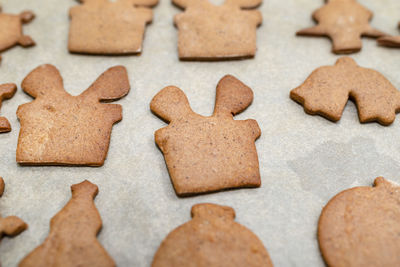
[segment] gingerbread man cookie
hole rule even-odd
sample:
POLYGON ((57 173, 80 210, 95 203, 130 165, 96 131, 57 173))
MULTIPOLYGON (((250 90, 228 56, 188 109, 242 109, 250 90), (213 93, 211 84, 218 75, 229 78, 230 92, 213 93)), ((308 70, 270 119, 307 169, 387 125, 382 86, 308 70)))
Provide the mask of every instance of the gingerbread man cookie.
POLYGON ((390 182, 379 176, 374 183, 374 187, 358 187, 346 190, 333 197, 323 210, 320 217, 318 227, 318 240, 323 257, 328 266, 333 267, 371 267, 380 266, 391 267, 400 266, 400 186, 390 182))
POLYGON ((119 54, 133 54, 142 52, 142 44, 146 25, 151 22, 153 16, 152 11, 149 7, 156 5, 159 0, 119 0, 115 1, 105 0, 79 0, 82 5, 71 8, 70 13, 71 22, 69 36, 68 48, 70 52, 90 54, 102 54, 106 55, 119 54))
POLYGON ((94 199, 98 193, 98 187, 90 182, 86 180, 84 182, 77 184, 71 186, 72 197, 65 207, 51 219, 50 226, 50 234, 43 243, 24 258, 18 266, 23 267, 52 266, 72 267, 83 266, 110 267, 116 266, 113 260, 108 254, 98 241, 96 237, 102 226, 102 221, 99 213, 94 204, 94 199))
POLYGON ((262 134, 256 120, 235 121, 233 116, 243 111, 251 104, 253 97, 252 90, 233 76, 227 75, 221 79, 217 86, 216 101, 213 115, 209 117, 204 117, 193 112, 184 93, 179 88, 172 86, 166 87, 155 96, 151 102, 151 109, 156 115, 170 123, 167 127, 158 130, 155 134, 155 141, 163 153, 176 193, 181 196, 217 191, 230 188, 257 187, 261 186, 258 158, 254 141, 262 134))
MULTIPOLYGON (((13 97, 17 89, 16 85, 14 84, 8 83, 10 84, 1 84, 0 87, 0 106, 1 108, 2 101, 6 99, 9 99, 13 97)), ((0 133, 10 132, 11 130, 11 126, 8 120, 4 117, 0 117, 0 133)))
POLYGON ((172 0, 174 4, 186 10, 184 12, 175 16, 174 22, 179 31, 178 38, 178 46, 179 58, 183 60, 217 60, 254 57, 256 50, 256 30, 263 20, 260 12, 255 10, 248 10, 256 7, 261 4, 262 0, 226 0, 222 5, 218 6, 214 5, 207 0, 172 0))
MULTIPOLYGON (((378 44, 383 46, 392 47, 400 48, 400 36, 385 36, 378 39, 378 44)), ((398 26, 400 30, 400 22, 398 26)))
POLYGON ((180 226, 171 232, 161 244, 153 259, 152 267, 173 267, 177 266, 194 267, 271 267, 273 266, 268 253, 262 243, 255 234, 245 227, 239 224, 234 221, 235 213, 233 209, 229 207, 212 204, 199 204, 192 207, 192 220, 180 226))
MULTIPOLYGON (((25 11, 18 15, 6 14, 1 12, 2 9, 0 5, 0 52, 4 51, 18 44, 24 47, 29 47, 35 45, 35 43, 29 35, 23 35, 22 29, 22 25, 28 23, 34 19, 34 14, 30 11, 25 11)), ((1 61, 1 55, 0 58, 1 61)))
POLYGON ((317 114, 333 121, 338 121, 341 117, 346 104, 349 98, 355 102, 357 106, 360 123, 376 121, 383 125, 390 125, 395 119, 396 113, 400 111, 400 92, 381 74, 375 70, 359 67, 353 59, 349 57, 343 57, 337 60, 335 66, 326 66, 316 69, 307 79, 302 85, 292 90, 289 96, 295 101, 303 105, 306 113, 313 115, 317 114))
POLYGON ((313 36, 327 36, 333 41, 333 52, 337 54, 347 54, 356 52, 361 50, 362 46, 361 36, 364 36, 376 38, 386 35, 386 34, 371 27, 369 23, 373 16, 372 12, 364 7, 355 0, 327 0, 327 3, 321 8, 315 11, 312 16, 313 18, 318 24, 317 26, 301 30, 297 33, 298 35, 313 36))
POLYGON ((16 155, 17 163, 28 165, 74 165, 97 166, 103 165, 108 151, 112 126, 122 119, 122 106, 115 104, 107 104, 102 102, 108 102, 122 98, 129 92, 130 87, 126 69, 120 65, 109 69, 100 76, 88 89, 78 96, 72 96, 64 90, 62 78, 58 70, 53 65, 42 65, 31 72, 23 81, 22 87, 25 92, 36 99, 32 102, 21 105, 17 111, 17 115, 20 120, 21 126, 16 155))

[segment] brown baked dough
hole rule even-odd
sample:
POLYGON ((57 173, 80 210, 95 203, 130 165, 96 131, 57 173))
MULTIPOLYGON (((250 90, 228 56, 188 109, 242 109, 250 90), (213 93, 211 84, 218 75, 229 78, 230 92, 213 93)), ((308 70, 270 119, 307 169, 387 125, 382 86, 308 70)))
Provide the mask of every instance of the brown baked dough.
POLYGON ((257 236, 248 229, 234 221, 235 213, 233 209, 229 207, 212 204, 199 204, 192 207, 192 220, 180 226, 171 232, 161 244, 153 259, 152 267, 174 267, 178 266, 193 267, 271 267, 273 266, 267 251, 257 236))
MULTIPOLYGON (((17 15, 8 14, 2 13, 2 9, 0 5, 0 53, 16 45, 20 45, 23 47, 29 47, 35 45, 35 43, 29 35, 23 35, 22 29, 22 25, 28 23, 33 20, 35 16, 33 12, 29 11, 25 11, 17 15)), ((1 55, 0 60, 1 62, 1 55)))
POLYGON ((321 251, 327 265, 331 267, 374 267, 378 266, 393 267, 400 266, 400 187, 386 180, 381 176, 374 181, 374 187, 358 187, 346 190, 333 197, 323 210, 319 221, 318 230, 318 238, 321 251))
POLYGON ((356 103, 358 111, 359 119, 361 123, 376 121, 383 125, 390 125, 395 119, 396 113, 400 111, 400 92, 381 74, 375 70, 359 67, 353 59, 349 57, 343 57, 337 60, 335 66, 326 66, 316 69, 307 79, 302 85, 292 90, 289 96, 294 100, 303 105, 306 113, 313 115, 317 114, 333 121, 338 121, 341 117, 346 104, 349 98, 356 103))
POLYGON ((168 126, 158 130, 155 134, 155 140, 158 146, 163 153, 176 193, 181 196, 217 191, 230 188, 257 187, 261 186, 258 158, 254 141, 262 134, 256 120, 235 121, 233 116, 243 111, 251 104, 253 97, 252 90, 233 76, 227 75, 221 79, 217 86, 216 101, 213 115, 209 117, 204 117, 193 112, 184 93, 179 88, 172 86, 166 87, 155 96, 151 102, 151 110, 161 118, 169 122, 168 126))
POLYGON ((321 8, 315 11, 311 17, 319 24, 314 27, 304 29, 297 32, 297 35, 314 36, 328 36, 333 42, 333 52, 337 54, 347 54, 356 52, 361 50, 362 46, 361 36, 377 38, 387 34, 373 28, 369 25, 369 21, 372 19, 373 13, 364 7, 355 0, 327 0, 325 5, 321 8))
POLYGON ((102 226, 102 221, 99 213, 94 204, 94 199, 98 193, 98 187, 90 182, 86 180, 84 182, 77 184, 71 186, 72 197, 65 207, 51 219, 50 226, 50 233, 42 245, 39 246, 24 258, 19 265, 21 267, 35 267, 39 266, 54 267, 73 267, 82 266, 111 267, 116 265, 112 259, 98 241, 96 237, 102 226))
POLYGON ((36 99, 32 102, 19 106, 17 113, 21 126, 18 142, 16 157, 18 163, 26 165, 76 165, 99 166, 103 165, 108 151, 112 125, 122 119, 122 106, 115 104, 100 103, 104 101, 111 101, 122 98, 129 92, 130 87, 126 69, 121 66, 112 67, 102 74, 88 89, 78 96, 72 96, 64 90, 62 78, 58 70, 53 65, 42 65, 31 72, 23 81, 22 87, 25 92, 36 99))
POLYGON ((218 60, 255 57, 256 49, 256 30, 262 21, 262 16, 260 12, 255 10, 248 10, 256 7, 261 4, 262 0, 226 0, 222 5, 217 6, 209 2, 209 0, 172 0, 174 4, 186 10, 184 12, 175 16, 174 22, 179 31, 178 36, 178 46, 179 58, 182 60, 218 60))
POLYGON ((159 0, 117 0, 113 2, 109 0, 79 0, 84 4, 71 8, 70 13, 71 22, 70 26, 68 48, 70 52, 90 54, 102 54, 106 55, 119 54, 135 54, 142 52, 142 44, 146 25, 150 23, 153 17, 152 10, 148 8, 157 4, 159 0))
MULTIPOLYGON (((385 36, 378 39, 378 44, 383 46, 392 47, 400 48, 400 36, 385 36)), ((398 26, 400 30, 400 22, 398 26)))
MULTIPOLYGON (((9 84, 1 84, 0 87, 0 106, 1 108, 2 102, 3 100, 12 98, 14 95, 17 89, 16 85, 11 83, 7 83, 9 84)), ((0 133, 10 132, 11 130, 11 126, 8 120, 4 117, 0 117, 0 133)))

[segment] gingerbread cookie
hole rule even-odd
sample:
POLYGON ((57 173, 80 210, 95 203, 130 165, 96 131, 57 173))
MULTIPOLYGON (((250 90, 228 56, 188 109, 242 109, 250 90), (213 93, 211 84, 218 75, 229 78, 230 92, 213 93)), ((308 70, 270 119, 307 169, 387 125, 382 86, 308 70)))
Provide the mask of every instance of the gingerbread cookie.
POLYGON ((108 151, 112 125, 122 119, 122 109, 121 105, 101 103, 103 101, 112 101, 124 97, 129 91, 130 87, 126 69, 120 65, 109 69, 100 76, 88 89, 78 96, 72 96, 65 91, 61 75, 53 65, 42 65, 31 72, 23 81, 22 89, 36 99, 32 102, 21 105, 17 111, 17 115, 20 120, 21 126, 18 142, 16 157, 18 163, 28 165, 74 165, 97 166, 103 165, 108 151))
POLYGON ((259 167, 255 141, 262 134, 256 120, 235 121, 233 116, 243 111, 251 104, 253 97, 252 90, 233 76, 227 75, 221 79, 217 86, 216 101, 213 115, 209 117, 204 117, 193 112, 184 93, 179 88, 172 86, 166 87, 155 96, 151 102, 151 109, 156 115, 170 123, 167 127, 158 130, 155 134, 155 141, 163 153, 176 193, 181 196, 217 191, 230 188, 257 187, 261 186, 259 167))
POLYGON ((102 54, 106 55, 119 54, 133 54, 142 52, 142 44, 146 25, 150 23, 153 17, 152 10, 148 8, 157 4, 159 0, 119 0, 115 1, 105 0, 79 0, 82 5, 71 8, 70 13, 71 22, 70 26, 68 48, 70 52, 90 54, 102 54))
POLYGON ((345 267, 350 266, 355 267, 396 266, 400 266, 400 187, 386 180, 381 176, 374 181, 374 187, 358 187, 343 191, 330 200, 322 212, 319 220, 318 231, 318 238, 321 251, 327 265, 331 267, 345 267))
MULTIPOLYGON (((1 13, 2 9, 0 5, 0 52, 4 51, 18 44, 24 47, 29 47, 35 45, 35 43, 29 35, 23 35, 22 29, 22 25, 28 23, 34 19, 34 14, 30 11, 25 11, 18 15, 16 15, 1 13)), ((1 55, 0 58, 1 61, 1 55)))
POLYGON ((327 0, 327 3, 321 8, 315 11, 312 16, 313 18, 318 24, 317 26, 301 30, 296 35, 315 36, 327 36, 333 41, 333 52, 337 54, 344 54, 353 53, 361 50, 362 46, 361 36, 377 38, 386 35, 386 34, 371 27, 369 23, 373 16, 372 12, 364 7, 355 0, 327 0))
POLYGON ((65 267, 86 266, 107 267, 116 266, 113 260, 108 254, 98 241, 96 237, 102 226, 102 221, 99 213, 94 204, 94 199, 98 193, 98 187, 90 182, 86 180, 84 182, 77 184, 71 186, 72 197, 65 207, 51 219, 49 235, 43 243, 24 258, 18 266, 23 267, 50 266, 61 266, 65 267))
POLYGON ((376 121, 383 125, 390 125, 395 119, 396 113, 400 111, 400 92, 381 74, 375 70, 359 67, 353 59, 349 57, 343 57, 337 60, 335 66, 326 66, 316 69, 307 79, 302 85, 292 90, 289 96, 295 101, 303 105, 306 113, 313 115, 317 114, 333 121, 338 121, 341 117, 346 104, 349 98, 355 102, 357 106, 360 123, 376 121))
MULTIPOLYGON (((1 108, 2 101, 6 99, 9 99, 13 97, 17 89, 16 85, 14 84, 8 83, 10 84, 1 84, 0 87, 0 106, 1 108)), ((4 117, 0 117, 0 133, 10 132, 11 130, 11 126, 8 120, 4 117)))
POLYGON ((218 6, 214 5, 207 0, 172 0, 174 4, 186 10, 184 12, 175 16, 174 22, 179 31, 178 38, 178 46, 179 58, 183 60, 217 60, 254 57, 256 50, 256 30, 262 21, 262 16, 260 12, 255 10, 248 10, 256 7, 261 4, 262 0, 226 0, 222 5, 218 6))
POLYGON ((162 243, 155 255, 153 260, 152 267, 173 267, 177 266, 194 267, 256 267, 272 267, 273 265, 265 248, 257 236, 248 229, 234 221, 235 213, 233 209, 229 207, 212 204, 199 204, 192 207, 192 220, 180 226, 170 233, 162 243))
MULTIPOLYGON (((0 240, 5 235, 10 236, 14 236, 18 235, 27 229, 27 224, 19 218, 15 216, 10 216, 4 218, 0 217, 0 240)), ((5 187, 4 181, 2 177, 0 177, 0 197, 1 197, 4 191, 4 185, 5 187)))
MULTIPOLYGON (((378 39, 378 44, 384 46, 391 47, 395 47, 400 48, 400 36, 385 36, 378 39)), ((400 22, 398 26, 400 30, 400 22)))

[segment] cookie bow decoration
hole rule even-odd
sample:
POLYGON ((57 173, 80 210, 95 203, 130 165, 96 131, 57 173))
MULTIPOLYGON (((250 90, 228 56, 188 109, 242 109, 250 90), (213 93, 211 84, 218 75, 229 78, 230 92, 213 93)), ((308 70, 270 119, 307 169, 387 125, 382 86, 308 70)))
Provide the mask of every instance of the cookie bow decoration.
POLYGON ((327 0, 327 3, 321 8, 315 11, 312 16, 313 18, 318 24, 317 26, 301 30, 297 33, 298 35, 313 36, 328 36, 333 42, 333 52, 339 54, 344 54, 353 53, 361 50, 362 46, 361 36, 373 37, 376 38, 386 35, 386 34, 371 27, 369 23, 373 16, 372 12, 361 5, 355 0, 327 0))
MULTIPOLYGON (((395 47, 400 48, 400 36, 385 36, 378 39, 378 44, 384 46, 391 47, 395 47)), ((398 26, 400 30, 400 22, 398 26)))
POLYGON ((114 1, 106 0, 78 0, 83 4, 70 9, 70 16, 71 22, 70 26, 68 48, 70 52, 92 54, 133 54, 142 52, 142 44, 146 25, 152 21, 153 14, 150 8, 158 3, 158 0, 118 0, 114 1))
POLYGON ((176 193, 181 196, 217 191, 230 188, 253 187, 259 187, 261 183, 260 178, 258 159, 255 143, 261 132, 256 120, 234 121, 233 115, 240 113, 251 104, 253 97, 252 90, 233 76, 228 75, 222 78, 218 84, 217 88, 215 109, 213 115, 209 117, 204 117, 193 112, 184 93, 179 88, 172 86, 166 87, 155 96, 151 102, 151 109, 156 115, 169 122, 168 126, 158 130, 155 134, 155 141, 163 153, 176 193))
POLYGON ((21 267, 52 266, 74 267, 80 266, 112 267, 116 265, 113 260, 99 242, 96 237, 102 226, 102 221, 99 213, 94 203, 94 199, 98 193, 98 187, 90 182, 86 180, 84 182, 77 184, 71 186, 72 196, 67 205, 51 219, 50 226, 50 232, 44 243, 35 249, 23 259, 19 265, 21 267))
MULTIPOLYGON (((14 236, 18 235, 27 229, 27 224, 19 218, 15 216, 4 217, 0 217, 0 241, 3 236, 14 236)), ((0 197, 1 197, 4 191, 4 187, 5 187, 4 181, 2 177, 0 177, 0 197)))
POLYGON ((219 60, 237 58, 243 58, 254 57, 256 50, 256 28, 262 23, 262 17, 260 12, 255 10, 248 10, 256 7, 261 4, 262 0, 225 0, 224 4, 218 6, 214 5, 207 0, 172 0, 174 4, 186 10, 184 12, 175 16, 174 22, 179 31, 178 40, 178 46, 179 58, 183 60, 219 60))
POLYGON ((375 70, 359 67, 353 59, 348 57, 343 57, 337 60, 335 66, 326 66, 316 69, 306 80, 301 86, 292 90, 289 96, 295 101, 303 105, 306 113, 313 115, 317 114, 333 121, 338 121, 341 117, 346 104, 349 98, 355 102, 358 110, 359 119, 361 123, 376 121, 383 125, 390 125, 395 119, 396 113, 400 111, 400 92, 381 74, 375 70))
POLYGON ((100 76, 88 89, 78 96, 72 96, 64 90, 62 78, 58 70, 53 65, 42 65, 31 72, 23 81, 22 89, 36 99, 32 102, 21 105, 17 111, 17 115, 20 120, 21 126, 18 142, 16 157, 17 163, 31 165, 75 165, 98 166, 103 165, 108 151, 112 125, 122 119, 122 106, 115 104, 106 104, 99 101, 111 101, 121 98, 127 94, 130 88, 126 70, 123 66, 117 66, 109 69, 100 76))
MULTIPOLYGON (((35 15, 30 11, 25 11, 18 15, 15 15, 2 13, 2 9, 0 5, 0 52, 4 51, 18 44, 24 47, 29 47, 35 45, 35 43, 29 35, 23 35, 22 29, 22 25, 28 23, 34 19, 35 15)), ((1 62, 1 55, 0 60, 1 62)))
POLYGON ((322 212, 319 220, 318 229, 318 239, 320 248, 324 259, 328 266, 333 267, 344 267, 348 266, 357 267, 390 266, 400 266, 400 243, 399 239, 400 227, 400 187, 396 184, 390 182, 382 177, 375 178, 374 187, 357 187, 343 191, 330 200, 322 212))
MULTIPOLYGON (((1 108, 2 101, 6 99, 9 99, 13 97, 17 89, 16 85, 14 84, 8 83, 10 84, 1 84, 0 87, 0 106, 1 108)), ((8 120, 4 117, 0 117, 0 133, 10 132, 11 130, 11 126, 8 120)))
POLYGON ((198 204, 193 206, 191 212, 192 220, 180 226, 171 232, 161 244, 153 259, 152 267, 165 267, 186 266, 209 267, 272 267, 273 265, 265 248, 262 243, 255 234, 245 227, 239 224, 234 221, 235 213, 233 209, 229 207, 212 204, 198 204))

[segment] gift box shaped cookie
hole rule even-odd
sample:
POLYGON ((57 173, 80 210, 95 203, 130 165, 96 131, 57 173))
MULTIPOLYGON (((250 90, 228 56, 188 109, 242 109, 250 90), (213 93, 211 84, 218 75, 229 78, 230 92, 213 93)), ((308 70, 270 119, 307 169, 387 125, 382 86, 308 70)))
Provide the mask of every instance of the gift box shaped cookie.
POLYGON ((153 99, 151 103, 151 110, 157 115, 169 123, 167 127, 158 130, 155 134, 155 141, 163 153, 176 193, 181 196, 217 191, 230 188, 259 187, 261 183, 260 178, 258 158, 254 141, 262 134, 258 124, 255 120, 235 121, 232 116, 241 112, 251 104, 253 97, 252 90, 233 76, 224 76, 217 86, 216 101, 213 116, 205 117, 193 112, 184 93, 179 88, 172 86, 167 87, 160 91, 153 99))
POLYGON ((72 96, 65 91, 61 75, 53 65, 42 65, 31 72, 23 81, 22 89, 36 100, 19 106, 17 113, 21 126, 16 155, 17 163, 28 165, 73 165, 102 166, 108 151, 112 125, 122 119, 122 106, 115 104, 100 103, 106 101, 111 101, 121 98, 127 94, 130 88, 126 70, 123 66, 117 66, 109 69, 100 76, 88 89, 78 96, 72 96))
POLYGON ((146 25, 152 21, 152 10, 148 8, 157 4, 159 0, 119 0, 115 1, 103 0, 79 0, 84 4, 70 9, 70 14, 71 22, 70 26, 68 47, 69 51, 74 53, 97 54, 133 54, 142 52, 142 44, 146 25))
POLYGON ((261 4, 262 0, 226 0, 223 5, 218 6, 214 5, 207 0, 173 0, 173 3, 186 11, 175 16, 174 22, 179 31, 178 40, 178 46, 179 58, 185 60, 212 60, 254 57, 256 50, 256 28, 262 23, 262 17, 260 12, 255 10, 242 10, 254 8, 261 4))

